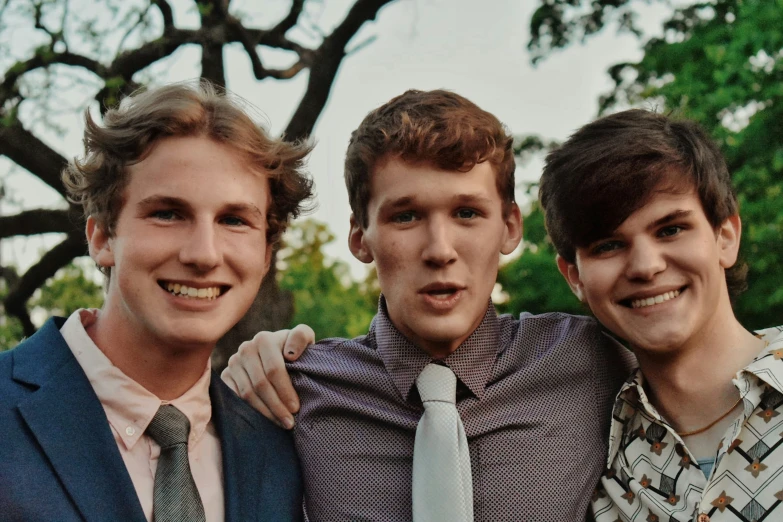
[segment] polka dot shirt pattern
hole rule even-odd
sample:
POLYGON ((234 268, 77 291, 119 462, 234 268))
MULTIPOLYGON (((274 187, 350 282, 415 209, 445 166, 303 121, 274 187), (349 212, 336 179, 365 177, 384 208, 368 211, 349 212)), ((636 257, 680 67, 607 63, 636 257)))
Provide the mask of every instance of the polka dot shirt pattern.
MULTIPOLYGON (((457 350, 442 361, 457 375, 457 408, 464 425, 470 448, 475 522, 507 520, 543 522, 581 521, 585 518, 588 504, 606 461, 606 442, 613 398, 631 370, 633 356, 601 331, 594 319, 557 313, 540 315, 523 314, 518 321, 509 315, 498 316, 490 302, 482 323, 457 350)), ((383 299, 367 335, 351 340, 329 338, 309 348, 297 362, 287 365, 303 404, 293 432, 305 479, 305 517, 312 521, 411 521, 411 487, 413 448, 417 424, 424 410, 414 380, 432 358, 404 338, 391 323, 383 299)))

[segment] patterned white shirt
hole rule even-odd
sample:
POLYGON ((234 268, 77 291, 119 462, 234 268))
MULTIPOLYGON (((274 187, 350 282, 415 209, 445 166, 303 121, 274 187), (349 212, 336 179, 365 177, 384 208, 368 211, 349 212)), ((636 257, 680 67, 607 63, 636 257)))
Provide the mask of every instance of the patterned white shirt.
POLYGON ((768 344, 750 364, 738 372, 733 381, 743 399, 744 411, 728 429, 717 450, 715 466, 707 479, 680 437, 649 402, 643 387, 643 376, 639 370, 626 382, 616 399, 610 430, 608 465, 594 496, 592 506, 596 522, 654 522, 783 521, 783 395, 783 326, 757 332, 768 344))

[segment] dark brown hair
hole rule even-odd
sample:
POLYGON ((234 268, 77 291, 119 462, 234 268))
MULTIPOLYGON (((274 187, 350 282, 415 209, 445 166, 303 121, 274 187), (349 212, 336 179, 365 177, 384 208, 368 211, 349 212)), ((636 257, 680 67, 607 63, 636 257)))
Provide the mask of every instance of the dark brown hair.
MULTIPOLYGON (((539 188, 539 200, 544 211, 547 231, 559 255, 574 264, 576 249, 611 235, 631 214, 646 204, 657 193, 696 190, 709 223, 716 229, 729 217, 738 213, 738 204, 725 161, 719 149, 702 128, 694 122, 677 120, 646 110, 632 109, 601 118, 581 128, 560 147, 548 154, 539 188)), ((746 264, 739 262, 725 272, 730 295, 735 296, 745 289, 746 264)))
POLYGON ((509 211, 514 200, 514 178, 515 164, 511 139, 501 121, 463 97, 451 92, 442 90, 425 91, 409 90, 368 114, 357 129, 352 134, 345 159, 345 179, 352 211, 358 223, 363 227, 368 227, 367 205, 370 199, 370 183, 373 170, 378 163, 391 157, 397 157, 409 163, 428 163, 445 170, 470 171, 476 164, 488 161, 494 168, 498 190, 504 203, 504 214, 509 211))
POLYGON ((290 143, 272 138, 249 117, 243 105, 250 104, 204 80, 198 82, 178 83, 147 90, 139 90, 122 101, 119 107, 107 110, 102 127, 94 121, 89 112, 85 112, 84 158, 71 161, 61 174, 71 202, 82 205, 85 217, 92 216, 111 237, 122 207, 124 190, 130 180, 127 167, 144 159, 158 140, 171 136, 204 136, 237 149, 251 168, 268 177, 271 199, 267 220, 267 240, 271 243, 277 241, 290 220, 304 210, 304 205, 312 196, 312 181, 304 170, 304 159, 313 147, 306 143, 290 143))

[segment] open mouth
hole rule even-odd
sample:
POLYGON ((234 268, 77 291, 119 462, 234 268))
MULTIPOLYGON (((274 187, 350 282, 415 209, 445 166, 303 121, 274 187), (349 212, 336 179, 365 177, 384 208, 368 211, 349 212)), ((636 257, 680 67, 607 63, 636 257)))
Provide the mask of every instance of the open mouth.
POLYGON ((457 293, 460 290, 457 288, 441 288, 439 289, 435 289, 424 292, 426 294, 436 299, 447 299, 457 293))
POLYGON ((177 283, 162 281, 157 281, 161 288, 178 297, 188 299, 211 300, 216 299, 227 292, 230 287, 226 285, 222 286, 215 286, 198 288, 177 283))
POLYGON ((687 287, 683 285, 683 287, 654 296, 636 299, 628 299, 621 301, 621 305, 634 309, 646 308, 648 307, 657 305, 676 298, 681 295, 681 293, 685 291, 687 287))

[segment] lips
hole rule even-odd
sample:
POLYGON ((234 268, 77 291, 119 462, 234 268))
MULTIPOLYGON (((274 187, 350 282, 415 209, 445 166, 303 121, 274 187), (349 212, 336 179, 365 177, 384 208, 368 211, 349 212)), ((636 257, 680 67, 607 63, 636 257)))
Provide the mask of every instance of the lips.
POLYGON ((460 300, 466 287, 463 285, 447 282, 433 283, 421 288, 418 293, 427 307, 432 310, 442 313, 448 312, 454 308, 460 300))
POLYGON ((418 294, 425 294, 435 298, 447 299, 460 291, 465 289, 464 285, 456 284, 458 283, 442 282, 438 282, 436 283, 432 283, 420 289, 418 294))

